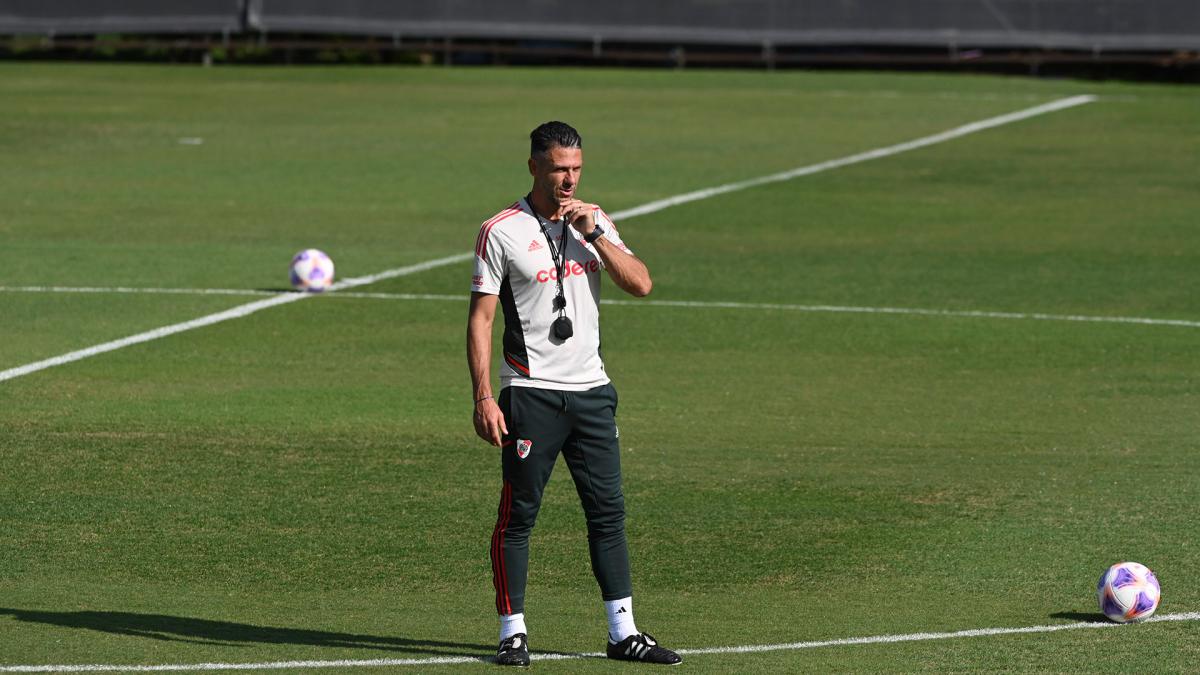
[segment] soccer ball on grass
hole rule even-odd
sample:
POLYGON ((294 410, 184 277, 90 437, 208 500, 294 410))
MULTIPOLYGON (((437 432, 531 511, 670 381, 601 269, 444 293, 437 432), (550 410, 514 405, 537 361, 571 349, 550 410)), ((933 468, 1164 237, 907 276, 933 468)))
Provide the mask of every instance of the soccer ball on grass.
POLYGON ((311 292, 320 292, 328 289, 333 283, 335 270, 333 261, 328 255, 318 249, 307 249, 298 253, 292 258, 290 270, 290 281, 295 290, 311 292))
POLYGON ((1121 562, 1111 566, 1100 578, 1097 591, 1100 609, 1110 620, 1121 623, 1143 620, 1151 616, 1159 605, 1161 591, 1159 583, 1153 572, 1144 565, 1134 562, 1121 562))

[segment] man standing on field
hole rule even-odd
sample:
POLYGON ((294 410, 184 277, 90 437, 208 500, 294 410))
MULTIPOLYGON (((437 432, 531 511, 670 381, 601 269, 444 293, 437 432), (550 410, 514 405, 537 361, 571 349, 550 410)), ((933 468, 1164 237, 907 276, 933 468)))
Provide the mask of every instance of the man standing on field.
POLYGON ((591 566, 608 612, 608 658, 667 664, 678 664, 682 658, 636 628, 632 612, 632 587, 624 521, 624 507, 616 423, 617 394, 605 372, 600 353, 599 310, 600 271, 604 269, 619 288, 635 296, 647 296, 652 284, 648 269, 623 243, 613 223, 599 207, 575 198, 583 166, 581 138, 574 128, 561 122, 549 122, 532 131, 528 169, 533 178, 532 192, 482 224, 478 237, 468 323, 467 353, 474 394, 474 425, 478 436, 501 449, 503 488, 490 550, 500 625, 498 664, 526 666, 530 664, 524 610, 530 536, 548 479, 560 452, 565 458, 586 515, 591 566), (498 401, 491 390, 491 334, 498 301, 504 314, 503 353, 498 401))

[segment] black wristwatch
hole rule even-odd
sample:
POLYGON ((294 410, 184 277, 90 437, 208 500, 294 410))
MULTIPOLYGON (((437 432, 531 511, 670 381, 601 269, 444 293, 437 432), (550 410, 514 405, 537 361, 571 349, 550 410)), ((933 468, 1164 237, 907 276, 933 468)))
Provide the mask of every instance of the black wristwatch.
POLYGON ((600 237, 604 235, 604 231, 598 224, 594 227, 593 231, 584 237, 585 242, 590 245, 595 243, 600 237))

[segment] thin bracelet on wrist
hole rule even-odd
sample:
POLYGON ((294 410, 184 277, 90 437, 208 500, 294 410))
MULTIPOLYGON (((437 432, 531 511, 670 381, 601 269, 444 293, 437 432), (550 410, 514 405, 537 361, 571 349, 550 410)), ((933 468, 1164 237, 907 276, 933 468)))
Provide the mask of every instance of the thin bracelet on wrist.
POLYGON ((483 401, 483 400, 492 399, 494 398, 493 395, 488 395, 481 398, 475 400, 474 403, 477 404, 483 401))

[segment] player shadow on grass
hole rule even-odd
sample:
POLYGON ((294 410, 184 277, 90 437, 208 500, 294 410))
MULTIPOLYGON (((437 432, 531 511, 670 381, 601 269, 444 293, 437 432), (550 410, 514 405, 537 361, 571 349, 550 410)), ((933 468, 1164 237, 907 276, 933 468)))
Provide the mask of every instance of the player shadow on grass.
POLYGON ((1103 613, 1095 612, 1065 611, 1050 614, 1050 618, 1063 619, 1068 619, 1074 621, 1093 623, 1110 623, 1103 613))
POLYGON ((288 644, 335 648, 370 649, 410 653, 463 657, 491 660, 496 646, 446 641, 391 637, 264 626, 175 616, 106 611, 59 612, 0 608, 0 617, 10 616, 19 621, 90 630, 160 640, 223 646, 247 646, 253 644, 288 644))

